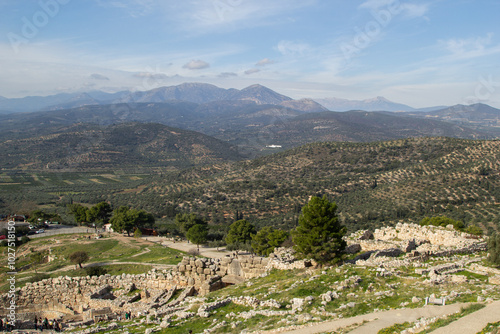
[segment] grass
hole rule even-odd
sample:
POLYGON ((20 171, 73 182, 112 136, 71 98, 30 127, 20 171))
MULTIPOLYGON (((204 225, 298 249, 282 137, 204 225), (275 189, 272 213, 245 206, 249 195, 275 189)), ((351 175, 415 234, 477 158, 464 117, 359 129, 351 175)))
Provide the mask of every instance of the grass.
POLYGON ((404 330, 412 327, 412 323, 406 322, 402 323, 395 324, 389 327, 384 328, 378 331, 377 334, 396 334, 400 333, 404 330))
MULTIPOLYGON (((46 274, 51 277, 66 276, 87 276, 85 269, 72 269, 61 271, 57 270, 73 265, 69 260, 69 255, 76 251, 86 251, 89 255, 89 261, 83 266, 93 263, 120 262, 135 262, 139 264, 110 264, 103 267, 112 275, 145 273, 153 267, 144 263, 150 263, 172 265, 179 263, 185 253, 155 244, 135 240, 131 238, 124 240, 106 236, 101 239, 87 239, 85 235, 78 234, 50 236, 34 239, 16 249, 16 267, 18 271, 18 287, 23 286, 26 281, 20 279, 34 275, 32 264, 32 256, 35 252, 42 251, 45 255, 49 254, 55 258, 52 262, 36 265, 37 272, 46 274), (151 251, 135 257, 131 256, 144 252, 147 247, 151 251)), ((5 291, 9 288, 3 278, 7 274, 6 263, 6 255, 0 259, 0 292, 5 291)), ((1 251, 6 252, 6 248, 1 251)))
POLYGON ((482 330, 478 333, 476 334, 485 334, 494 333, 498 333, 500 329, 500 322, 496 322, 494 323, 490 323, 482 330))
POLYGON ((477 279, 482 281, 486 281, 488 280, 488 276, 474 273, 471 272, 466 270, 461 271, 454 274, 456 275, 461 275, 465 276, 469 279, 477 279))

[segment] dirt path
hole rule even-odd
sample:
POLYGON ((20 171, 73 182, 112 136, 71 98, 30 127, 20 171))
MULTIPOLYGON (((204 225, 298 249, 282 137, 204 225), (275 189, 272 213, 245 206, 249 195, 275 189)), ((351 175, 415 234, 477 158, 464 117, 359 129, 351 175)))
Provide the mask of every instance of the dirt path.
MULTIPOLYGON (((430 317, 441 316, 454 313, 464 306, 469 304, 454 304, 443 306, 426 306, 414 309, 403 309, 386 311, 367 314, 349 318, 339 319, 318 324, 289 331, 283 331, 278 333, 306 334, 330 332, 336 330, 355 324, 360 324, 367 320, 368 322, 348 333, 351 334, 364 334, 377 333, 380 329, 391 326, 396 323, 402 323, 406 321, 412 322, 422 317, 430 317)), ((448 331, 442 333, 461 333, 465 334, 470 332, 457 331, 453 332, 448 331)), ((268 334, 277 333, 279 331, 271 330, 271 331, 261 332, 268 334)))
POLYGON ((449 325, 438 329, 432 332, 434 334, 446 334, 453 333, 474 334, 480 332, 488 323, 492 323, 500 321, 500 301, 496 301, 486 305, 486 307, 482 309, 470 314, 455 321, 449 325))
MULTIPOLYGON (((142 239, 147 239, 147 241, 151 241, 173 249, 176 249, 181 251, 188 252, 193 249, 197 249, 197 246, 191 243, 185 242, 174 242, 161 237, 145 237, 142 239)), ((213 258, 222 258, 227 255, 231 255, 233 253, 222 248, 218 252, 217 248, 204 247, 200 247, 199 251, 201 256, 213 258)))
POLYGON ((144 251, 137 254, 132 255, 131 257, 136 257, 150 252, 151 251, 150 249, 146 247, 144 251))

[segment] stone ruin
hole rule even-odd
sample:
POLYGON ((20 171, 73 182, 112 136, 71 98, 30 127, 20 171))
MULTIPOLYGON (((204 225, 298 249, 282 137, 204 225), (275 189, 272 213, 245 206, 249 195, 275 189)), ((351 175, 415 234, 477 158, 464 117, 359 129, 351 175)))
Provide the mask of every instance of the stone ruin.
MULTIPOLYGON (((62 277, 46 279, 35 283, 28 283, 22 288, 17 289, 18 319, 30 321, 36 316, 64 319, 65 324, 72 321, 76 324, 96 322, 102 319, 113 319, 132 310, 134 315, 147 314, 162 317, 178 312, 184 312, 179 305, 186 297, 196 295, 202 296, 231 284, 239 284, 250 278, 265 275, 267 271, 273 268, 284 270, 309 267, 314 264, 309 260, 296 261, 292 250, 278 247, 268 258, 246 255, 216 259, 206 258, 185 257, 174 269, 161 271, 153 270, 145 274, 135 275, 124 274, 117 276, 104 275, 97 277, 62 277)), ((350 262, 358 265, 377 266, 381 276, 391 275, 390 268, 408 264, 413 261, 431 256, 447 256, 459 253, 472 253, 486 249, 486 244, 483 239, 472 238, 470 235, 447 228, 409 224, 399 224, 394 227, 378 229, 372 233, 368 231, 359 231, 346 238, 348 246, 347 252, 363 253, 350 262), (388 262, 388 257, 398 257, 388 262), (398 256, 406 252, 406 258, 398 256)), ((421 275, 428 275, 430 280, 434 283, 444 279, 442 274, 453 270, 457 271, 475 261, 463 265, 439 268, 428 268, 421 271, 421 275)), ((7 294, 0 296, 0 317, 8 312, 3 305, 8 305, 7 294)))
POLYGON ((365 252, 365 260, 370 257, 389 256, 391 257, 398 256, 403 253, 408 253, 412 256, 447 256, 455 254, 470 254, 486 250, 487 246, 486 241, 482 238, 458 231, 454 230, 452 225, 447 227, 425 226, 421 226, 416 224, 398 223, 396 226, 377 229, 372 233, 369 231, 358 231, 345 238, 348 245, 346 251, 353 254, 360 252, 365 252))
MULTIPOLYGON (((106 275, 98 276, 49 278, 35 283, 28 283, 23 287, 17 289, 17 315, 21 321, 31 321, 35 316, 61 319, 82 323, 114 318, 131 310, 136 314, 151 314, 162 316, 175 310, 176 305, 188 296, 203 295, 229 285, 242 283, 247 279, 262 275, 272 268, 286 269, 293 268, 303 268, 309 265, 307 261, 285 261, 278 257, 266 258, 248 255, 240 255, 236 257, 225 257, 220 259, 185 257, 174 269, 158 271, 154 269, 145 274, 134 275, 124 274, 117 276, 106 275), (177 291, 182 291, 178 298, 173 298, 177 291)), ((0 296, 0 316, 7 314, 7 310, 2 305, 8 305, 9 300, 7 294, 0 296)))

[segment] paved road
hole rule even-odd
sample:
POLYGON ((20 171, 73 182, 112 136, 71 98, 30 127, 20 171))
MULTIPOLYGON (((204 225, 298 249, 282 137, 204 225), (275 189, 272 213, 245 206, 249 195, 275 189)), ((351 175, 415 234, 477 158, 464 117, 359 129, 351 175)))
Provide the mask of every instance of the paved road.
POLYGON ((52 226, 48 229, 47 230, 46 228, 44 233, 30 235, 27 237, 32 238, 46 237, 49 236, 63 234, 85 233, 94 233, 95 230, 93 228, 81 227, 70 226, 62 225, 54 225, 56 226, 52 226))
MULTIPOLYGON (((396 323, 402 323, 406 321, 412 322, 422 317, 433 317, 446 315, 459 311, 461 307, 469 304, 450 304, 452 305, 438 306, 430 305, 419 308, 394 310, 372 313, 355 317, 339 319, 293 330, 279 333, 300 334, 308 334, 330 332, 355 324, 360 324, 367 320, 368 322, 348 333, 353 334, 366 334, 377 333, 380 329, 391 326, 396 323)), ((455 331, 451 331, 446 334, 455 333, 466 334, 469 332, 455 331)), ((279 332, 272 330, 262 333, 270 334, 279 332)))

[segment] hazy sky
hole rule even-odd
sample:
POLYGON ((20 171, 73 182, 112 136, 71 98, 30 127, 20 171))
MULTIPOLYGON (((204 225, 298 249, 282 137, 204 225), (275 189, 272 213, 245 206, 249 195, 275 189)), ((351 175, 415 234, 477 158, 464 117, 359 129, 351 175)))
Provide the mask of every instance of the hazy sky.
POLYGON ((207 82, 226 88, 240 88, 259 83, 293 98, 310 97, 314 98, 329 97, 363 99, 380 96, 416 107, 484 102, 500 108, 500 0, 430 0, 426 1, 382 0, 118 0, 0 0, 0 96, 17 97, 101 89, 109 92, 127 89, 142 90, 188 82, 207 82))

